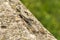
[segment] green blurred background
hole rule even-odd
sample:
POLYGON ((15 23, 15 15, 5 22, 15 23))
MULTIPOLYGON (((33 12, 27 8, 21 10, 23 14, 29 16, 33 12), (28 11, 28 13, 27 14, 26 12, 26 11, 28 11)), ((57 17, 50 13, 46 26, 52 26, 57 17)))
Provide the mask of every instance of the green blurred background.
POLYGON ((40 22, 41 20, 41 22, 44 26, 46 28, 59 40, 60 40, 60 0, 20 0, 24 3, 22 4, 26 4, 25 5, 36 17, 40 22))

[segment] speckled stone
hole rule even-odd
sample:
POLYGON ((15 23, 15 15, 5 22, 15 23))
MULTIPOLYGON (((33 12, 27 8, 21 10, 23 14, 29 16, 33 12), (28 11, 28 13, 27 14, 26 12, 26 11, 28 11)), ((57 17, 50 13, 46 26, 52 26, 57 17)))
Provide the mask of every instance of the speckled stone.
POLYGON ((42 26, 42 25, 33 15, 21 2, 22 1, 16 0, 0 0, 0 40, 58 40, 54 37, 53 36, 53 35, 42 26))

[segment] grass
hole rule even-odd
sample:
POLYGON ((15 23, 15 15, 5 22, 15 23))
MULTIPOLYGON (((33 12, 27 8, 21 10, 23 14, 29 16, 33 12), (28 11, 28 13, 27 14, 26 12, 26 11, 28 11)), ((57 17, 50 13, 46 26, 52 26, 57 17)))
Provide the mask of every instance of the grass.
POLYGON ((59 40, 60 40, 60 0, 21 0, 26 6, 36 17, 40 22, 41 20, 41 22, 44 26, 46 28, 59 40))

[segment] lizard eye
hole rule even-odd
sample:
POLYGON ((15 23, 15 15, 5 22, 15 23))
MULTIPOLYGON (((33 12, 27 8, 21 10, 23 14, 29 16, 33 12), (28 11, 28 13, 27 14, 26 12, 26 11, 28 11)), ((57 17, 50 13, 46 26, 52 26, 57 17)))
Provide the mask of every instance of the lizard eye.
POLYGON ((21 11, 19 9, 15 9, 19 12, 21 11))

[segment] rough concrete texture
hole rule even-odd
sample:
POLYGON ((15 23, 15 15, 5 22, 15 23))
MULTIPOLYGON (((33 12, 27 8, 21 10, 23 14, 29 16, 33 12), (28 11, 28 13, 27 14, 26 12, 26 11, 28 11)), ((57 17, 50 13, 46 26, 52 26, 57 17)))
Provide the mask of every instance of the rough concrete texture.
POLYGON ((19 0, 0 0, 0 40, 58 40, 54 37, 52 37, 54 36, 41 25, 41 24, 32 14, 19 0))

